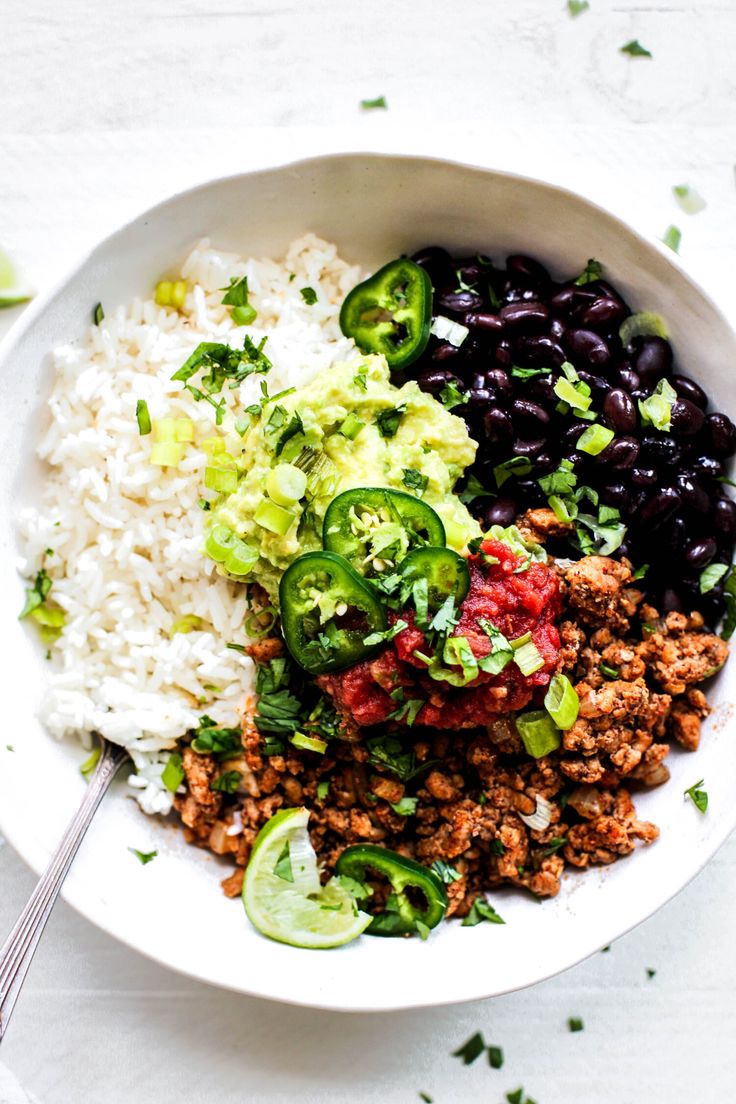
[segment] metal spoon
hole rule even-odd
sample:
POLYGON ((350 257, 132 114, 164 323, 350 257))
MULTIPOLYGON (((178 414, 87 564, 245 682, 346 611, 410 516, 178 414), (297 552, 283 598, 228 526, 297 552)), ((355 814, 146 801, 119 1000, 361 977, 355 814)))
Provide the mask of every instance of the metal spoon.
POLYGON ((3 1038, 34 954, 70 866, 98 807, 117 771, 128 755, 125 749, 102 740, 101 756, 77 811, 72 819, 29 900, 0 952, 0 1043, 3 1038))

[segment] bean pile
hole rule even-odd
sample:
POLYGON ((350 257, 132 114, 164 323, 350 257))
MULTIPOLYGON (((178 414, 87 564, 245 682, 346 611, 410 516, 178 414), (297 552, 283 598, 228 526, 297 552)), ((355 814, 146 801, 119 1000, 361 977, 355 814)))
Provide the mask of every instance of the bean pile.
MULTIPOLYGON (((700 593, 701 572, 708 564, 730 564, 736 535, 736 507, 722 482, 728 459, 736 450, 736 428, 727 414, 709 411, 708 396, 696 381, 677 370, 670 342, 659 336, 636 337, 624 347, 618 329, 632 311, 617 290, 599 275, 599 266, 589 266, 582 278, 556 281, 539 261, 523 255, 508 256, 504 269, 495 267, 487 256, 453 259, 445 249, 432 246, 417 252, 412 259, 427 271, 433 284, 433 312, 468 326, 469 334, 459 347, 435 336, 410 371, 422 389, 438 397, 461 394, 452 412, 463 417, 480 446, 472 476, 493 494, 472 499, 470 508, 484 524, 509 524, 527 508, 546 505, 548 499, 537 481, 569 460, 579 483, 594 488, 604 504, 618 509, 627 531, 616 556, 627 555, 636 566, 650 565, 640 584, 653 602, 666 610, 700 609, 710 624, 716 624, 724 611, 723 586, 726 575, 707 593, 700 593), (554 388, 566 361, 589 387, 596 424, 608 427, 616 435, 600 454, 592 457, 575 448, 581 433, 592 424, 561 404, 554 388), (664 378, 676 392, 667 432, 644 423, 637 400, 646 400, 664 378), (520 476, 511 475, 499 489, 493 468, 513 457, 528 457, 532 467, 520 476), (523 370, 546 369, 544 375, 523 370)), ((580 555, 572 540, 558 554, 580 555)))

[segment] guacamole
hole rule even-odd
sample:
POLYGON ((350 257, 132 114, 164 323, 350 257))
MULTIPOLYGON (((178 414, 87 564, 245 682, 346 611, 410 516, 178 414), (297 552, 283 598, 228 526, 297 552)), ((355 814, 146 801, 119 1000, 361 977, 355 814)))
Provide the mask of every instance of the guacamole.
POLYGON ((477 446, 469 437, 466 424, 411 381, 398 389, 390 382, 388 365, 382 356, 372 356, 331 366, 303 387, 263 400, 259 412, 251 412, 251 424, 245 433, 236 460, 239 476, 236 489, 213 506, 210 526, 222 525, 239 536, 259 557, 248 577, 262 585, 274 602, 278 599, 278 583, 285 569, 297 555, 322 547, 322 523, 327 506, 338 493, 357 487, 382 486, 414 494, 433 507, 444 522, 448 546, 462 552, 469 539, 480 535, 480 528, 451 489, 474 458, 477 446), (279 475, 296 467, 306 475, 306 493, 295 503, 271 501, 266 488, 273 485, 272 469, 279 467, 279 475))

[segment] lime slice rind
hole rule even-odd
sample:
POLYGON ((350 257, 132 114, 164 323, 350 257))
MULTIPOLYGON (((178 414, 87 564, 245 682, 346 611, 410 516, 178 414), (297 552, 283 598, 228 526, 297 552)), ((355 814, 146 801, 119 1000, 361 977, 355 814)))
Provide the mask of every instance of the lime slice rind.
POLYGON ((0 249, 0 309, 12 307, 27 302, 33 297, 34 291, 23 277, 17 265, 7 253, 0 249))
MULTIPOLYGON (((344 945, 359 936, 370 924, 372 917, 358 909, 354 897, 333 876, 324 887, 320 885, 316 864, 308 861, 301 877, 293 869, 294 862, 300 868, 306 862, 305 842, 309 811, 303 808, 279 811, 262 829, 255 842, 243 883, 243 900, 247 916, 256 929, 269 938, 296 947, 311 949, 324 949, 344 945), (287 845, 294 844, 292 859, 292 877, 296 873, 294 882, 276 875, 274 871, 287 845), (315 876, 314 884, 310 875, 313 868, 315 876)), ((284 871, 283 861, 279 868, 284 871)))

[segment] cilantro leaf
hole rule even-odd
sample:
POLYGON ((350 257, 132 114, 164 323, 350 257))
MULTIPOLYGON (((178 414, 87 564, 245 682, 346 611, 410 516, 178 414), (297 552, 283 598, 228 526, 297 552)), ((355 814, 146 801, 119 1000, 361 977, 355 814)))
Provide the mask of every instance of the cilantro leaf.
POLYGON ((300 294, 302 298, 307 305, 314 305, 319 300, 316 292, 311 286, 306 286, 300 289, 300 294))
POLYGON ((401 798, 398 802, 393 803, 389 803, 392 810, 398 815, 403 817, 407 817, 415 814, 418 804, 419 799, 416 797, 410 797, 406 796, 401 798))
POLYGON ((582 273, 578 276, 574 282, 576 286, 583 286, 589 283, 598 281, 602 275, 603 267, 601 263, 594 258, 590 258, 587 263, 585 268, 582 273))
POLYGON ((387 438, 393 438, 396 434, 403 416, 407 408, 403 405, 400 406, 387 408, 378 412, 376 416, 376 424, 382 437, 387 438))
POLYGON ((410 489, 421 493, 425 491, 428 485, 429 480, 427 476, 415 469, 410 469, 404 468, 402 481, 405 486, 410 489))
POLYGON ((568 13, 574 18, 578 16, 590 8, 589 0, 567 0, 568 13))
POLYGON ((461 1046, 456 1051, 452 1052, 452 1056, 459 1057, 466 1066, 472 1064, 486 1049, 486 1045, 483 1037, 480 1032, 476 1032, 461 1046))
POLYGON ((704 780, 701 779, 683 792, 689 797, 701 814, 705 814, 708 807, 708 795, 706 791, 701 788, 704 780))
POLYGON ((237 791, 242 776, 242 772, 238 770, 225 771, 217 779, 213 780, 210 786, 212 791, 233 794, 237 791))
POLYGON ((652 53, 647 49, 641 45, 637 39, 633 39, 620 48, 620 52, 628 55, 632 57, 643 57, 652 58, 652 53))
POLYGON ((456 868, 442 860, 438 859, 433 862, 430 869, 442 880, 444 884, 449 885, 461 879, 462 875, 458 872, 456 868))
POLYGON ((462 926, 475 926, 483 921, 487 921, 496 924, 504 924, 505 922, 500 916, 489 902, 482 897, 478 897, 474 902, 469 912, 462 921, 462 926))
POLYGON ((360 101, 360 106, 362 110, 388 109, 388 105, 385 96, 381 95, 372 99, 364 99, 360 101))
POLYGON ((467 400, 464 393, 460 389, 454 380, 450 380, 442 389, 439 396, 441 402, 447 410, 451 410, 456 406, 465 404, 467 400))
POLYGON ((285 881, 293 883, 294 879, 290 855, 290 845, 288 840, 287 840, 278 858, 273 871, 274 875, 285 881))
POLYGON ((129 847, 128 850, 138 858, 142 865, 145 865, 152 861, 158 854, 157 849, 150 852, 143 852, 135 848, 129 847))

